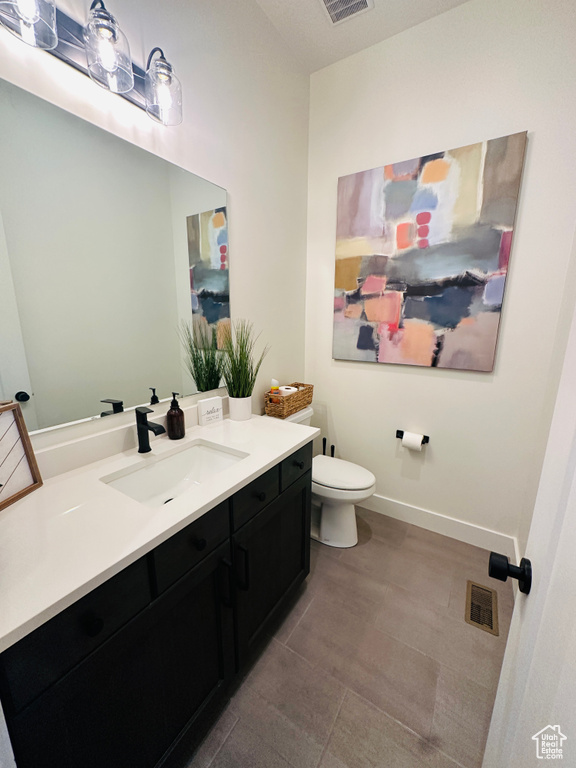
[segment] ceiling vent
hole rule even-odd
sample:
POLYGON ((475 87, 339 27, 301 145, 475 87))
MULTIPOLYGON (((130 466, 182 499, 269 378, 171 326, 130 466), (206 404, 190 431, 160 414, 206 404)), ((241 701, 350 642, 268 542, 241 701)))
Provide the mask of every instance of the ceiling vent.
POLYGON ((327 13, 333 24, 338 24, 352 17, 374 8, 374 0, 320 0, 322 6, 327 13))

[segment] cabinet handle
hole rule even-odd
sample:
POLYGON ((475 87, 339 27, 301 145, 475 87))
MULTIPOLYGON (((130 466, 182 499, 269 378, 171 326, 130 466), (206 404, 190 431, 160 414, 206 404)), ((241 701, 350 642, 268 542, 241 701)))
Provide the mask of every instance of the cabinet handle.
POLYGON ((294 461, 294 467, 295 465, 298 469, 303 470, 305 465, 303 461, 294 461))
POLYGON ((93 613, 88 613, 81 617, 80 618, 80 625, 85 634, 92 638, 96 637, 102 630, 104 626, 104 622, 102 618, 93 613))
POLYGON ((240 590, 247 591, 249 588, 249 552, 245 548, 238 544, 236 546, 237 552, 242 553, 243 559, 243 579, 238 578, 238 573, 237 576, 237 584, 240 590))
POLYGON ((192 546, 198 551, 202 551, 206 548, 207 544, 207 542, 205 538, 201 538, 193 537, 191 541, 192 546))
POLYGON ((230 582, 232 567, 232 563, 227 559, 222 559, 220 562, 220 578, 219 587, 220 599, 223 605, 229 608, 233 607, 231 587, 231 580, 230 582))
POLYGON ((264 492, 257 492, 259 493, 254 493, 255 498, 261 502, 264 502, 266 498, 266 493, 264 492))

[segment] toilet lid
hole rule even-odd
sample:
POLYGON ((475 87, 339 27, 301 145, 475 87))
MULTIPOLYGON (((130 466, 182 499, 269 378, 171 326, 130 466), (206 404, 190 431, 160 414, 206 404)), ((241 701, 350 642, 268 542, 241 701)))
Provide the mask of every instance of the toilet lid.
POLYGON ((359 490, 368 488, 375 483, 375 477, 370 471, 353 463, 324 455, 320 455, 313 458, 312 473, 312 479, 315 483, 336 489, 349 490, 359 490))

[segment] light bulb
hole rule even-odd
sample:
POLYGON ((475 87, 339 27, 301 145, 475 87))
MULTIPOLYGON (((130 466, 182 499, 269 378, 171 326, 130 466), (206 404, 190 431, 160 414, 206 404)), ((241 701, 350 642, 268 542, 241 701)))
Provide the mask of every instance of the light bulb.
POLYGON ((116 53, 114 46, 115 39, 111 30, 102 27, 98 29, 98 51, 101 65, 107 72, 112 73, 116 70, 118 65, 116 53))
POLYGON ((117 93, 125 93, 131 90, 134 84, 132 64, 128 42, 126 37, 120 29, 116 20, 104 7, 96 8, 93 2, 87 24, 84 30, 84 38, 88 72, 91 78, 100 86, 117 93))
POLYGON ((29 25, 35 24, 40 18, 40 12, 37 0, 17 0, 16 5, 16 12, 22 21, 29 25))
MULTIPOLYGON (((170 88, 170 80, 168 77, 167 82, 159 82, 156 89, 156 95, 160 120, 164 125, 168 120, 169 112, 173 105, 173 100, 170 88)), ((167 80, 159 76, 158 80, 167 80)))

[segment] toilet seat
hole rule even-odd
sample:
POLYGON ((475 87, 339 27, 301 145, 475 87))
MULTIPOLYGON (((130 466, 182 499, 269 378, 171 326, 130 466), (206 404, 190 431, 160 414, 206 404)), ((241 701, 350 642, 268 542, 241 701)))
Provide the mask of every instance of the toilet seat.
POLYGON ((376 487, 376 483, 365 489, 356 489, 348 490, 338 489, 316 483, 312 480, 312 496, 322 500, 322 502, 326 500, 339 501, 351 504, 358 504, 370 496, 375 492, 376 487))
POLYGON ((368 489, 375 485, 376 480, 374 475, 369 470, 347 461, 323 455, 314 457, 312 467, 312 477, 313 483, 331 489, 335 489, 343 491, 355 491, 368 489))

